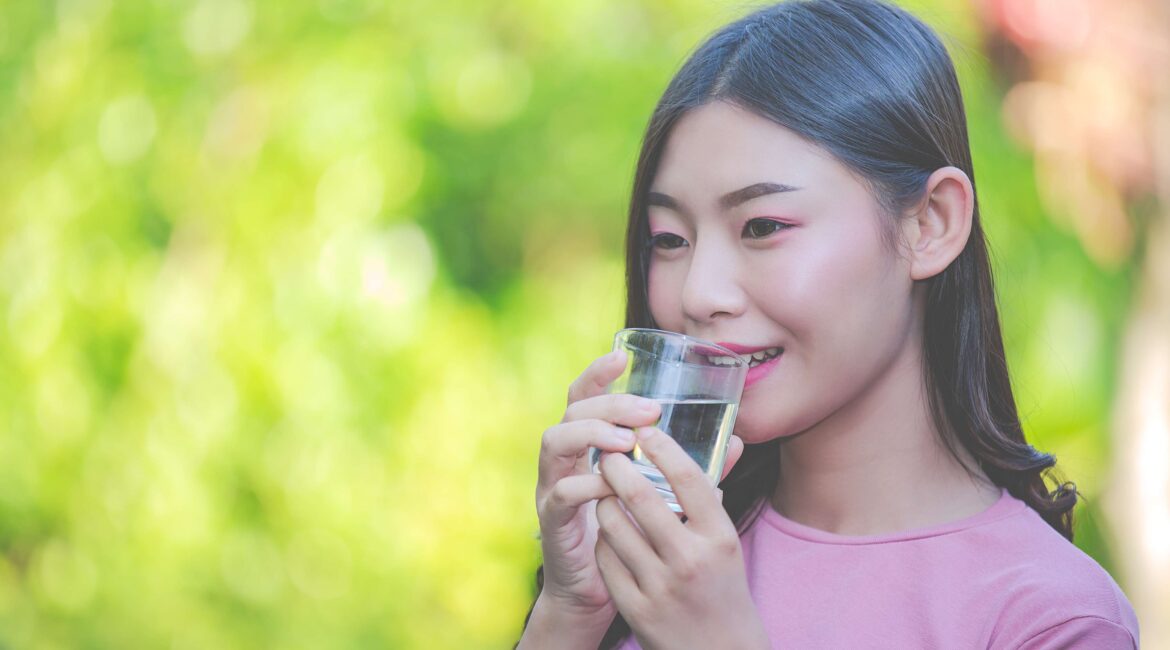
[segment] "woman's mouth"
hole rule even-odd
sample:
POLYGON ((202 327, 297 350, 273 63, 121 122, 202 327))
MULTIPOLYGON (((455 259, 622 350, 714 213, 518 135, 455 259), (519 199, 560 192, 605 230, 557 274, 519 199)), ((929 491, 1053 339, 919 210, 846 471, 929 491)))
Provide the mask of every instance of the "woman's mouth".
POLYGON ((744 391, 770 374, 777 366, 784 352, 784 348, 779 346, 755 349, 750 347, 727 343, 721 343, 722 346, 731 351, 736 352, 736 356, 706 355, 710 363, 715 366, 728 367, 734 366, 745 360, 748 362, 748 371, 745 378, 744 391))
POLYGON ((753 368, 779 356, 783 352, 783 348, 776 347, 758 351, 748 355, 749 363, 749 368, 753 368))
POLYGON ((782 348, 774 348, 763 351, 769 353, 762 360, 755 358, 757 353, 753 353, 751 361, 749 363, 749 369, 746 376, 744 388, 745 391, 770 374, 779 365, 784 349, 782 348))
POLYGON ((737 364, 741 360, 747 360, 750 368, 754 368, 771 360, 779 356, 783 353, 783 348, 777 347, 762 349, 749 354, 742 354, 737 357, 721 356, 709 356, 708 359, 713 365, 722 366, 732 366, 737 364))

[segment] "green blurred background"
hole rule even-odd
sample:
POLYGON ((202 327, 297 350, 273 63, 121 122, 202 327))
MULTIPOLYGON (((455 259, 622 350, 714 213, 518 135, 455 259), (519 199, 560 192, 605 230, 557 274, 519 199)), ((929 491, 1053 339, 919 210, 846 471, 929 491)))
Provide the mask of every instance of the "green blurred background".
MULTIPOLYGON (((0 5, 0 601, 0 648, 227 648, 502 647, 517 639, 539 561, 533 496, 539 435, 562 416, 566 387, 588 362, 606 351, 623 312, 622 230, 641 130, 672 73, 703 36, 751 6, 703 0, 514 0, 510 1, 10 0, 0 5)), ((1096 261, 1037 191, 1032 154, 1008 136, 1001 119, 1004 91, 975 10, 964 1, 905 2, 950 37, 967 94, 982 207, 995 256, 1009 357, 1026 428, 1086 494, 1077 543, 1111 569, 1110 535, 1095 497, 1108 479, 1115 358, 1131 295, 1132 263, 1096 261)))

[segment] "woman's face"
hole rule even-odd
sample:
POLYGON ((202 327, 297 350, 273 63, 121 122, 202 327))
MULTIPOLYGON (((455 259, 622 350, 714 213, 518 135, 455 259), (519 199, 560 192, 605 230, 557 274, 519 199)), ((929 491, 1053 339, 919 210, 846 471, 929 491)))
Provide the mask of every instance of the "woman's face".
POLYGON ((649 222, 652 246, 649 279, 650 309, 659 327, 727 344, 741 354, 762 350, 766 361, 752 360, 735 431, 748 444, 799 433, 831 418, 867 410, 850 408, 872 399, 915 340, 916 323, 909 266, 881 237, 887 218, 866 186, 831 155, 763 117, 724 102, 714 102, 691 111, 678 122, 668 140, 650 193, 649 222))

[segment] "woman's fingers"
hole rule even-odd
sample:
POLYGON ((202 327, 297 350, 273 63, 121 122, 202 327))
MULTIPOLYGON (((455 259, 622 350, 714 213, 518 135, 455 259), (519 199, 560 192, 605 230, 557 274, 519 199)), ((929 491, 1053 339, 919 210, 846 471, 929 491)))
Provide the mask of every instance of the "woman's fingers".
MULTIPOLYGON (((678 541, 686 531, 677 514, 668 507, 665 501, 651 483, 633 464, 627 457, 613 453, 602 459, 599 465, 602 474, 630 515, 621 514, 632 529, 633 524, 628 521, 631 517, 644 534, 649 543, 660 555, 664 556, 680 551, 676 547, 678 541)), ((615 534, 619 534, 622 522, 612 515, 610 520, 615 534)), ((599 504, 598 516, 599 524, 604 527, 606 523, 602 518, 602 511, 599 504)), ((611 545, 619 550, 620 541, 611 540, 611 545)), ((629 559, 627 555, 620 554, 625 559, 629 559)), ((642 534, 637 537, 642 541, 642 534)))
POLYGON ((628 451, 632 449, 635 438, 632 430, 601 419, 588 419, 564 423, 549 428, 542 437, 541 457, 558 458, 577 458, 590 446, 609 451, 628 451))
MULTIPOLYGON (((687 516, 688 525, 695 524, 712 531, 721 529, 729 520, 721 504, 711 480, 687 453, 669 436, 655 427, 644 427, 637 430, 638 445, 648 460, 654 464, 667 480, 678 502, 687 516)), ((621 486, 615 486, 615 490, 620 496, 622 492, 621 486)), ((636 511, 636 519, 641 522, 636 511)))
MULTIPOLYGON (((631 518, 654 548, 662 556, 680 552, 684 550, 676 547, 676 541, 683 537, 684 530, 678 514, 672 511, 660 494, 627 457, 614 454, 601 459, 598 466, 607 483, 612 486, 614 495, 619 499, 631 518)), ((602 516, 598 510, 599 524, 602 516)), ((615 545, 611 539, 611 547, 615 545)))
POLYGON ((540 520, 555 528, 569 521, 575 514, 577 509, 590 501, 613 495, 612 489, 601 475, 591 473, 568 476, 559 480, 537 505, 540 520))
POLYGON ((626 512, 620 497, 610 496, 602 499, 597 503, 596 513, 599 537, 610 546, 637 581, 642 584, 647 575, 653 574, 662 564, 655 550, 643 535, 643 530, 638 527, 626 512))
POLYGON ((720 482, 725 479, 732 469, 742 456, 744 449, 744 444, 741 438, 733 434, 729 439, 723 469, 720 478, 720 482))
POLYGON ((563 422, 588 419, 601 419, 631 427, 644 426, 656 423, 661 414, 661 405, 655 400, 630 394, 619 394, 598 395, 573 402, 566 409, 563 422))
POLYGON ((631 428, 656 423, 662 409, 656 401, 627 394, 605 394, 607 386, 625 370, 626 352, 617 351, 595 360, 569 388, 569 403, 561 423, 546 430, 542 437, 537 492, 538 502, 561 478, 583 472, 583 461, 591 447, 604 451, 629 452, 634 446, 631 428))
POLYGON ((592 446, 602 450, 624 452, 632 450, 634 443, 634 436, 631 430, 600 419, 590 419, 569 422, 553 426, 546 430, 542 438, 538 472, 538 484, 541 488, 548 489, 563 477, 574 473, 578 462, 592 446))
POLYGON ((640 608, 644 606, 644 599, 639 592, 639 588, 631 571, 623 563, 621 559, 603 537, 598 539, 595 548, 595 557, 597 566, 608 591, 620 608, 640 608))
POLYGON ((622 374, 626 366, 626 354, 622 351, 614 351, 597 359, 588 366, 577 379, 573 381, 569 388, 567 400, 568 404, 599 395, 604 394, 609 384, 622 374))

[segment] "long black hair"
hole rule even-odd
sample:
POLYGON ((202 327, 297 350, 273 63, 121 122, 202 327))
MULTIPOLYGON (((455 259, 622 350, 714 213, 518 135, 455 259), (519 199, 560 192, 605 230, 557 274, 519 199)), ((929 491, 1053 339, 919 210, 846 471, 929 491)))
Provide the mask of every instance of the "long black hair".
MULTIPOLYGON (((951 58, 935 32, 908 12, 879 0, 795 0, 764 7, 718 30, 694 51, 670 82, 649 120, 639 157, 630 202, 626 242, 627 278, 626 327, 655 327, 647 298, 648 246, 647 196, 672 127, 689 111, 714 101, 728 102, 762 116, 826 150, 868 183, 888 217, 887 236, 893 237, 895 221, 923 198, 927 179, 936 169, 954 165, 975 183, 963 99, 951 58)), ((976 200, 970 237, 960 255, 941 273, 928 280, 924 320, 924 364, 933 421, 949 451, 973 474, 977 471, 958 453, 961 448, 989 479, 1026 503, 1065 538, 1072 539, 1072 510, 1078 497, 1074 485, 1060 482, 1050 491, 1044 477, 1056 460, 1027 444, 1017 411, 1008 374, 987 249, 976 200)), ((741 533, 752 524, 776 487, 779 469, 779 439, 746 447, 741 459, 721 485, 725 509, 741 533)), ((619 614, 607 632, 601 647, 613 647, 630 632, 619 614)))

